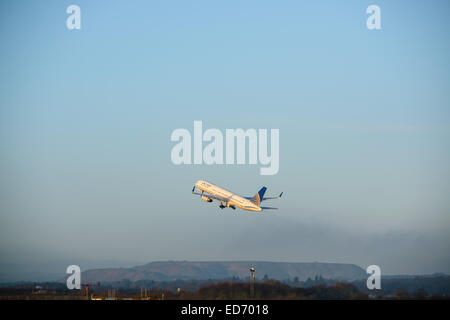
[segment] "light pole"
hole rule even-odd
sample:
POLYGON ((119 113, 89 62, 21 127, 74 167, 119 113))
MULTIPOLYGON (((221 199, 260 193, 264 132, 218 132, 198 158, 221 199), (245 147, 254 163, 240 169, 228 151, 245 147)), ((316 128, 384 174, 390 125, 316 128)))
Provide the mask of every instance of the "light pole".
POLYGON ((255 276, 255 268, 252 267, 249 269, 251 273, 250 288, 250 299, 254 298, 255 296, 255 290, 254 286, 255 276))

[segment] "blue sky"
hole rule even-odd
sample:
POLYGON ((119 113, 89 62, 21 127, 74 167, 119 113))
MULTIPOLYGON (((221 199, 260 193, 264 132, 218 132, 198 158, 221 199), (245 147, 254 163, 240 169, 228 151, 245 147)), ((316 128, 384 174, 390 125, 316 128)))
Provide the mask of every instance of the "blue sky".
POLYGON ((1 219, 0 227, 2 274, 9 272, 7 266, 18 264, 42 266, 47 261, 93 264, 126 264, 159 260, 247 260, 352 262, 364 267, 378 263, 388 273, 450 272, 449 240, 450 212, 449 189, 450 173, 449 82, 448 1, 374 1, 365 1, 2 1, 0 13, 0 135, 1 219), (202 120, 204 128, 280 128, 280 172, 274 176, 259 176, 259 165, 229 166, 174 166, 170 160, 170 135, 175 128, 193 129, 193 120, 202 120), (277 212, 262 217, 221 210, 190 196, 191 186, 202 177, 239 193, 251 196, 264 184, 270 193, 286 192, 277 212), (370 31, 366 28, 366 7, 374 3, 381 7, 382 30, 370 31), (81 7, 81 30, 66 29, 67 7, 72 3, 81 7))

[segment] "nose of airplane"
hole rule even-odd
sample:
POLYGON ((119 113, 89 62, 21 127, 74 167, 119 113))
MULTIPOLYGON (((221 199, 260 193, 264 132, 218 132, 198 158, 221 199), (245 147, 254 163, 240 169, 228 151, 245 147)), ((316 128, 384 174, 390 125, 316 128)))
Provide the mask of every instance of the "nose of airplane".
POLYGON ((205 181, 201 180, 198 180, 195 184, 195 185, 198 189, 199 186, 201 186, 201 184, 205 181))

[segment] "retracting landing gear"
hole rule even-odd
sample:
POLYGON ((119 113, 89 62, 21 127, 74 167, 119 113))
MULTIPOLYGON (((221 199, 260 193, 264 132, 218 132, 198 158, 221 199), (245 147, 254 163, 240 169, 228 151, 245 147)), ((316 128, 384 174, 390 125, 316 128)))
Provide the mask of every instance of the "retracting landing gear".
POLYGON ((223 202, 221 200, 220 203, 219 207, 222 209, 229 207, 233 209, 234 210, 236 210, 236 208, 233 204, 232 206, 228 201, 225 206, 224 204, 223 206, 223 202))

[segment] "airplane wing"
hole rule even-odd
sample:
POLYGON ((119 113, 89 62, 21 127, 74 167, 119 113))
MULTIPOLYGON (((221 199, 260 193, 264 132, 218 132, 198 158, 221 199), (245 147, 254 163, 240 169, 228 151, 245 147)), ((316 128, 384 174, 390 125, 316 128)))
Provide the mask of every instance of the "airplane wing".
POLYGON ((271 207, 261 207, 261 209, 266 210, 276 210, 279 208, 271 207))
POLYGON ((206 193, 199 193, 195 192, 195 185, 194 188, 192 190, 192 194, 199 195, 208 198, 212 200, 216 200, 225 202, 225 203, 229 201, 229 199, 227 198, 216 196, 206 193))
POLYGON ((195 185, 192 190, 192 194, 199 195, 204 195, 200 193, 196 193, 195 190, 195 185))
POLYGON ((229 198, 226 198, 212 195, 204 193, 202 196, 209 198, 209 199, 221 201, 225 202, 225 203, 229 201, 229 198))

